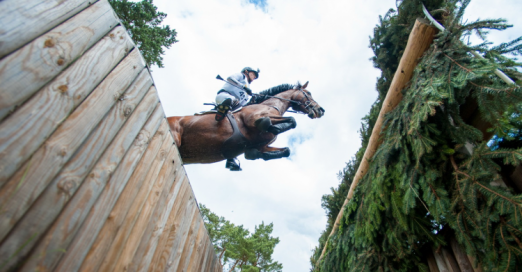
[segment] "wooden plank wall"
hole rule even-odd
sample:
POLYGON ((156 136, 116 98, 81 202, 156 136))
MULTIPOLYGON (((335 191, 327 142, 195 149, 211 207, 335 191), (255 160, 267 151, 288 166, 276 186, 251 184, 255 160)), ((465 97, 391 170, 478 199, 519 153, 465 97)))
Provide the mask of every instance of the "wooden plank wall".
POLYGON ((0 4, 0 271, 222 271, 204 225, 192 190, 170 131, 152 79, 139 51, 135 46, 106 0, 93 1, 75 0, 2 0, 0 4))

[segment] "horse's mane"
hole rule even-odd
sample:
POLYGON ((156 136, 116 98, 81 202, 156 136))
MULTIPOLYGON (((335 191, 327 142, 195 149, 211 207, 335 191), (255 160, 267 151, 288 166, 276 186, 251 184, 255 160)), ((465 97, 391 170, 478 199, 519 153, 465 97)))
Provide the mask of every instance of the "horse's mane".
POLYGON ((257 96, 253 97, 252 98, 249 103, 250 104, 258 104, 270 98, 269 96, 274 96, 282 92, 292 89, 297 89, 301 88, 301 84, 299 82, 296 84, 282 84, 268 89, 260 92, 257 96))

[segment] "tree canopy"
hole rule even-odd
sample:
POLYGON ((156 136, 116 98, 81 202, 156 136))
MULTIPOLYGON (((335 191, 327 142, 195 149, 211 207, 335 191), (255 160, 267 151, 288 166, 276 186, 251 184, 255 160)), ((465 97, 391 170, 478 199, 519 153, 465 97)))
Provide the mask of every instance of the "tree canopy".
POLYGON ((205 225, 218 256, 220 264, 224 266, 224 271, 265 272, 278 272, 282 271, 282 264, 272 260, 272 256, 275 246, 279 243, 279 239, 271 236, 273 229, 273 222, 267 225, 263 222, 259 225, 255 227, 255 231, 252 233, 241 225, 237 226, 224 218, 219 216, 212 212, 204 205, 200 204, 200 209, 205 225))
POLYGON ((378 98, 363 121, 361 131, 362 147, 340 174, 341 182, 338 188, 332 188, 332 194, 323 196, 323 205, 328 215, 328 224, 311 259, 312 266, 317 271, 428 271, 427 258, 434 251, 448 247, 450 239, 455 239, 484 271, 513 271, 522 266, 522 196, 517 188, 509 186, 499 186, 503 178, 499 172, 506 164, 513 167, 522 164, 522 145, 519 137, 522 96, 519 70, 522 65, 515 58, 522 53, 522 37, 496 46, 487 41, 487 30, 503 30, 510 27, 503 19, 463 22, 462 17, 470 0, 428 0, 422 1, 448 31, 438 33, 431 46, 419 62, 398 106, 386 116, 381 135, 382 142, 370 164, 370 168, 359 184, 352 200, 348 203, 337 233, 331 237, 326 253, 321 262, 317 261, 366 149, 374 125, 416 18, 423 17, 421 1, 403 0, 396 10, 390 9, 375 28, 369 43, 375 54, 372 59, 374 66, 383 72, 377 82, 378 98), (512 145, 489 144, 486 135, 474 125, 467 112, 472 112, 480 121, 491 125, 488 132, 496 134, 500 142, 511 141, 512 145), (518 84, 509 85, 494 75, 495 68, 502 70, 518 84), (484 41, 478 45, 467 44, 467 37, 476 34, 484 41), (478 51, 486 59, 475 58, 470 51, 478 51))
POLYGON ((177 33, 167 25, 161 26, 162 21, 166 18, 167 14, 158 11, 152 0, 143 0, 140 2, 133 2, 126 0, 109 0, 109 2, 121 20, 124 26, 133 40, 136 44, 141 52, 148 66, 150 66, 154 64, 161 68, 163 67, 163 60, 164 48, 170 48, 171 45, 177 42, 176 37, 177 33))

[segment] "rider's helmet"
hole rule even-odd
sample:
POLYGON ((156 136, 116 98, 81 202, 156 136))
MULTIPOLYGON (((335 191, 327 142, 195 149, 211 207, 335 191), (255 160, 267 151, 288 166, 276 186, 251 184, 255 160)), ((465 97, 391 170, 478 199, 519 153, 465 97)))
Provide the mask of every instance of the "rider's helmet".
POLYGON ((241 72, 242 73, 244 73, 246 71, 255 73, 257 79, 258 77, 259 79, 259 74, 260 70, 259 69, 255 70, 250 67, 246 67, 242 69, 241 72))

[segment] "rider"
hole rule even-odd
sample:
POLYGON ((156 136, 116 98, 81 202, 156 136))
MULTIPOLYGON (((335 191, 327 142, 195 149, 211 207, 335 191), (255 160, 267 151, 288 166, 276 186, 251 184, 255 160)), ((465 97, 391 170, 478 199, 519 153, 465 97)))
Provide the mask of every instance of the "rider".
MULTIPOLYGON (((229 110, 245 106, 248 102, 253 93, 249 87, 254 80, 258 78, 260 70, 259 69, 255 70, 250 67, 246 67, 241 70, 241 73, 234 74, 227 78, 227 81, 222 88, 217 94, 216 98, 217 112, 215 117, 216 121, 220 121, 224 119, 229 110)), ((242 170, 236 157, 231 159, 227 159, 226 167, 232 171, 240 171, 242 170)))
POLYGON ((217 112, 215 117, 216 121, 220 121, 224 119, 229 110, 245 106, 252 95, 252 90, 249 88, 251 83, 259 77, 259 69, 255 70, 249 67, 246 67, 241 70, 241 73, 234 74, 227 78, 227 81, 224 85, 221 90, 218 91, 216 98, 217 112))

